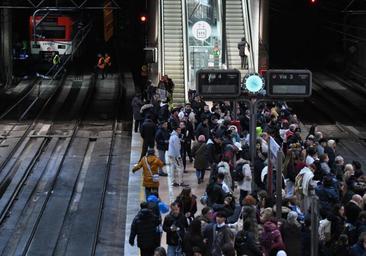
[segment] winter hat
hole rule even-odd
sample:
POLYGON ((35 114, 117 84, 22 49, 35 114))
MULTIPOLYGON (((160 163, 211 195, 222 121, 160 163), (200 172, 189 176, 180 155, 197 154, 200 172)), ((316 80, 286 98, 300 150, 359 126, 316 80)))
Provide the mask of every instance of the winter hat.
POLYGON ((198 141, 201 142, 205 142, 206 140, 205 136, 203 135, 201 135, 198 137, 198 141))
POLYGON ((147 199, 148 202, 152 202, 156 203, 160 200, 154 195, 149 195, 147 199))
POLYGON ((261 127, 256 127, 256 132, 257 136, 261 136, 259 135, 262 134, 263 131, 261 127))

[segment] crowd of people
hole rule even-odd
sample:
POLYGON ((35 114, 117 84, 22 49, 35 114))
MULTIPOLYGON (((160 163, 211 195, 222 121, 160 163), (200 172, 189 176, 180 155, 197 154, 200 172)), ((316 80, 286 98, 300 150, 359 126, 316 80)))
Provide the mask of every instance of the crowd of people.
MULTIPOLYGON (((142 255, 165 255, 174 256, 187 255, 191 256, 208 255, 216 256, 227 255, 269 256, 276 255, 310 256, 311 240, 311 212, 310 201, 317 196, 319 204, 319 255, 366 256, 366 176, 359 161, 346 163, 342 156, 337 153, 337 141, 323 137, 323 133, 313 124, 306 136, 302 136, 299 119, 283 102, 264 103, 258 108, 256 134, 256 153, 254 162, 250 163, 249 110, 244 103, 233 104, 226 101, 213 102, 211 107, 198 95, 192 94, 190 101, 183 106, 169 108, 169 96, 162 99, 159 93, 148 87, 143 100, 140 95, 136 95, 132 102, 135 122, 135 132, 140 132, 143 140, 141 157, 133 172, 143 168, 143 184, 146 194, 146 202, 141 203, 141 209, 132 223, 129 243, 134 246, 135 236, 142 255), (281 218, 276 218, 276 169, 272 169, 272 181, 268 173, 269 140, 273 140, 280 146, 284 157, 282 173, 282 209, 281 218), (160 178, 169 174, 173 186, 182 189, 180 194, 170 205, 170 213, 159 197, 160 178), (195 196, 185 180, 187 161, 193 162, 193 166, 196 171, 197 186, 205 186, 205 194, 195 196), (161 234, 166 233, 167 251, 161 247, 161 234), (203 204, 202 210, 197 213, 197 204, 203 204), (166 174, 163 167, 167 164, 171 165, 166 174), (155 147, 159 153, 155 155, 155 147)), ((162 82, 168 87, 169 80, 164 77, 162 82)))

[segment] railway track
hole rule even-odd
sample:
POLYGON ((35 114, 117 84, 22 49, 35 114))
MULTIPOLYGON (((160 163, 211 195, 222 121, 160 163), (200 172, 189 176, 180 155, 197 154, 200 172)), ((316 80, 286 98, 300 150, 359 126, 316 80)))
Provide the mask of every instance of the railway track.
MULTIPOLYGON (((114 116, 105 116, 105 110, 98 112, 98 108, 111 98, 106 89, 97 87, 96 91, 83 106, 83 111, 78 110, 86 93, 71 94, 63 100, 59 99, 61 113, 68 113, 67 117, 57 118, 52 119, 45 134, 38 134, 32 139, 45 141, 34 164, 30 166, 28 175, 16 185, 20 188, 16 193, 8 193, 13 195, 5 212, 3 221, 0 231, 0 247, 2 255, 15 255, 36 254, 51 255, 56 254, 79 255, 94 254, 96 250, 101 223, 104 201, 111 168, 113 152, 115 147, 117 130, 123 126, 117 118, 119 111, 111 111, 114 116), (74 105, 65 103, 74 102, 74 105), (81 229, 84 235, 80 236, 81 229), (99 105, 93 103, 99 101, 99 105), (26 182, 27 186, 23 186, 26 182)), ((122 96, 119 86, 115 85, 114 90, 109 93, 121 96, 113 99, 113 109, 119 110, 118 105, 122 96)), ((48 113, 56 113, 50 109, 48 113)))

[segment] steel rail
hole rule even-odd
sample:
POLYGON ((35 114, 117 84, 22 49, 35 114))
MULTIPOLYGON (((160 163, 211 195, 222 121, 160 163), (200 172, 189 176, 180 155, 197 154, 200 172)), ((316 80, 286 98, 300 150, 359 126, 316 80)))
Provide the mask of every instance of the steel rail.
MULTIPOLYGON (((55 89, 53 93, 44 104, 34 120, 30 123, 28 127, 24 133, 21 137, 17 142, 14 147, 9 153, 4 160, 0 166, 0 173, 3 171, 4 167, 8 164, 10 160, 28 135, 35 126, 38 121, 38 120, 45 108, 56 94, 58 91, 62 86, 66 77, 66 73, 63 78, 55 89)), ((2 183, 0 180, 0 190, 1 192, 2 183)))
POLYGON ((95 255, 96 251, 99 233, 101 226, 103 212, 104 206, 105 198, 107 191, 108 183, 110 175, 112 163, 114 147, 115 147, 116 138, 118 125, 118 119, 121 113, 121 109, 120 105, 122 97, 123 92, 122 85, 117 86, 119 89, 118 96, 115 103, 115 119, 113 123, 113 130, 110 147, 109 149, 108 160, 106 166, 106 172, 105 172, 103 188, 102 195, 102 199, 100 203, 97 221, 96 226, 96 230, 94 238, 92 251, 92 255, 95 255))
MULTIPOLYGON (((19 148, 24 141, 28 136, 31 131, 35 126, 37 124, 40 117, 44 112, 49 103, 57 94, 59 88, 63 85, 65 80, 66 75, 60 84, 42 107, 36 117, 33 121, 29 126, 26 131, 14 147, 3 163, 1 167, 1 170, 8 164, 10 159, 12 158, 14 154, 19 148)), ((17 184, 13 193, 10 197, 9 201, 7 201, 2 209, 0 209, 0 223, 2 223, 6 216, 8 211, 13 203, 16 197, 25 181, 42 152, 45 142, 42 142, 42 144, 38 150, 34 158, 31 162, 30 168, 26 171, 24 176, 18 184, 17 184)), ((13 165, 9 169, 9 171, 0 182, 0 191, 5 191, 6 187, 7 187, 9 178, 13 175, 13 169, 16 164, 16 160, 13 165)), ((27 146, 31 142, 27 142, 27 146)))
MULTIPOLYGON (((95 90, 95 78, 93 74, 91 82, 92 86, 89 86, 89 90, 84 101, 81 112, 78 118, 75 122, 75 124, 72 130, 72 134, 69 141, 65 151, 59 164, 56 172, 50 187, 50 191, 53 191, 55 186, 57 182, 57 178, 60 173, 67 155, 76 136, 79 130, 80 125, 83 119, 90 104, 92 96, 95 90)), ((35 224, 32 229, 31 234, 26 244, 25 249, 22 253, 22 255, 26 255, 37 229, 44 212, 46 208, 48 202, 52 194, 53 193, 47 193, 46 197, 43 203, 39 214, 36 219, 35 224)), ((75 186, 74 189, 75 191, 75 186)))

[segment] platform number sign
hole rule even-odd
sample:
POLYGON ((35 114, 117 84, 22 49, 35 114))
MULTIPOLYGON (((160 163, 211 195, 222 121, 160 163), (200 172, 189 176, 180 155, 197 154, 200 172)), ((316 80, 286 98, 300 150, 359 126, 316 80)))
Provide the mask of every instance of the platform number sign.
POLYGON ((233 69, 229 70, 207 69, 202 69, 197 71, 196 76, 197 89, 197 93, 207 99, 215 99, 222 98, 231 99, 236 98, 240 95, 241 91, 241 75, 239 70, 233 69))
POLYGON ((312 88, 312 75, 311 71, 307 70, 268 70, 266 74, 266 79, 267 95, 271 97, 282 98, 302 98, 311 96, 312 88))

